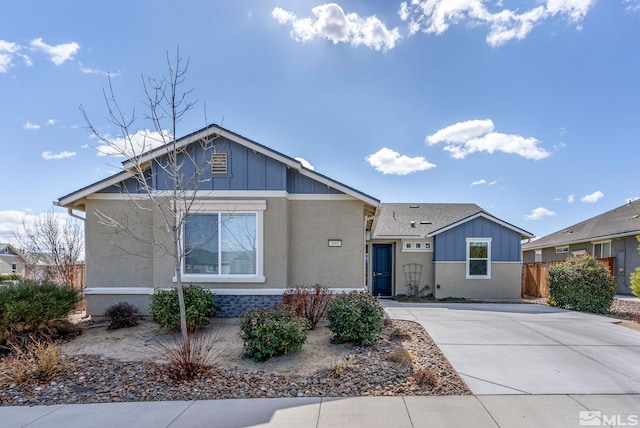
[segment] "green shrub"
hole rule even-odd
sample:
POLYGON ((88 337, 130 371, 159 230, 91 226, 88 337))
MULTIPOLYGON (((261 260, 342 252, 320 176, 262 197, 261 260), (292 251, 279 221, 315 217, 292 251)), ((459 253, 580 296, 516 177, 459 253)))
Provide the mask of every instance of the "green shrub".
POLYGON ((332 341, 335 343, 351 342, 367 346, 374 344, 377 340, 383 326, 384 318, 384 312, 377 298, 364 291, 360 292, 353 291, 353 292, 336 296, 330 303, 327 312, 327 316, 329 323, 327 327, 334 335, 332 341))
MULTIPOLYGON (((215 315, 215 298, 213 294, 202 287, 189 285, 183 288, 187 327, 189 331, 194 331, 209 323, 211 318, 215 315)), ((150 309, 151 319, 161 327, 167 329, 180 329, 180 315, 178 297, 178 293, 177 289, 166 290, 156 289, 152 298, 150 309)))
POLYGON ((107 330, 126 328, 137 326, 142 317, 139 313, 138 308, 126 302, 120 302, 107 308, 104 315, 110 319, 110 323, 107 330))
POLYGON ((65 286, 59 286, 53 283, 22 280, 17 283, 0 287, 0 345, 5 345, 8 341, 16 344, 23 343, 28 339, 52 340, 64 334, 70 330, 66 318, 80 300, 80 296, 77 291, 65 286))
POLYGON ((549 302, 555 306, 587 312, 604 313, 608 311, 615 295, 615 281, 606 267, 599 263, 591 256, 569 258, 564 262, 551 266, 549 274, 549 287, 550 295, 549 302))
POLYGON ((283 296, 283 302, 286 307, 295 311, 297 315, 307 319, 310 324, 310 329, 314 330, 317 325, 326 315, 328 305, 334 295, 331 290, 316 283, 314 286, 298 286, 285 292, 283 296))
POLYGON ((285 354, 291 351, 300 349, 306 340, 309 323, 307 319, 297 316, 296 312, 280 305, 270 309, 260 309, 252 310, 244 314, 239 321, 240 335, 243 341, 243 355, 258 361, 264 361, 273 356, 285 354))

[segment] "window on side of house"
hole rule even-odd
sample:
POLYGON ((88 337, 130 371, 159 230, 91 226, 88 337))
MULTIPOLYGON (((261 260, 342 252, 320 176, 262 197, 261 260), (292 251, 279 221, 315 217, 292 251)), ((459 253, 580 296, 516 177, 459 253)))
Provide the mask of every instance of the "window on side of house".
POLYGON ((466 238, 466 253, 467 257, 466 264, 466 279, 491 279, 491 238, 466 238))
POLYGON ((259 246, 259 213, 255 212, 220 212, 193 213, 186 216, 183 234, 184 240, 185 256, 183 266, 183 274, 190 276, 229 277, 254 276, 261 275, 260 268, 261 264, 259 246))
POLYGON ((17 263, 11 263, 11 273, 15 274, 16 272, 17 274, 17 263))
POLYGON ((420 241, 414 240, 408 241, 402 240, 402 252, 431 252, 431 242, 420 241))
POLYGON ((556 254, 560 254, 567 253, 569 252, 569 248, 568 246, 564 246, 562 247, 556 247, 555 250, 556 254))
POLYGON ((593 257, 597 259, 606 258, 612 257, 611 256, 611 241, 607 241, 605 242, 594 243, 593 246, 593 257))
POLYGON ((534 257, 534 261, 537 262, 542 262, 542 250, 535 250, 534 257))

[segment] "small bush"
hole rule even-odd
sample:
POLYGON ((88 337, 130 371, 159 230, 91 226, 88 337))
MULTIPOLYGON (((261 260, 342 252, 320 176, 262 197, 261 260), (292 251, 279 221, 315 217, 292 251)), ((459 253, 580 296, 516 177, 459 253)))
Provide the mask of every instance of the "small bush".
POLYGON ((438 377, 436 373, 432 370, 427 368, 428 369, 419 369, 415 371, 413 376, 416 384, 422 387, 427 386, 433 387, 437 386, 438 382, 438 377))
POLYGON ((602 313, 608 312, 615 295, 615 281, 606 268, 591 256, 569 258, 564 262, 553 265, 549 272, 549 287, 550 295, 549 302, 555 306, 587 312, 602 313))
MULTIPOLYGON (((215 298, 212 293, 201 287, 192 285, 183 287, 183 291, 187 325, 188 331, 194 331, 210 323, 210 319, 215 315, 215 298)), ((152 298, 150 309, 150 314, 153 321, 163 328, 168 329, 180 329, 180 315, 177 289, 165 290, 156 289, 152 298)))
POLYGON ((243 341, 243 355, 257 361, 264 361, 273 356, 285 354, 291 351, 300 349, 306 340, 309 323, 307 319, 300 317, 292 310, 288 309, 282 305, 269 309, 260 309, 252 310, 244 314, 239 321, 240 335, 243 341))
POLYGON ((314 330, 317 325, 326 315, 328 305, 334 295, 327 287, 323 287, 316 283, 314 286, 298 286, 294 289, 287 290, 283 296, 283 302, 286 307, 295 311, 298 316, 305 318, 310 322, 310 329, 314 330))
POLYGON ((200 376, 207 374, 210 370, 210 362, 213 358, 212 351, 215 340, 203 335, 196 335, 189 333, 186 342, 181 335, 173 342, 162 343, 159 347, 162 357, 168 361, 167 368, 167 373, 170 378, 177 382, 188 381, 200 376))
POLYGON ((19 385, 32 380, 39 382, 48 382, 59 369, 60 363, 60 354, 59 347, 50 343, 41 342, 31 336, 30 343, 23 345, 17 345, 10 342, 9 347, 11 350, 11 354, 3 359, 3 363, 0 367, 0 386, 5 387, 12 385, 19 385))
POLYGON ((64 286, 59 286, 53 283, 22 280, 15 284, 0 287, 0 346, 8 342, 17 343, 23 342, 31 336, 38 340, 51 340, 59 337, 69 330, 69 324, 66 320, 69 313, 74 310, 80 299, 79 293, 71 288, 64 286))
POLYGON ((630 278, 631 291, 635 296, 640 297, 640 268, 635 268, 634 272, 631 273, 630 278))
POLYGON ((329 304, 327 312, 327 316, 329 323, 327 327, 334 335, 332 341, 335 343, 351 342, 367 346, 374 344, 378 338, 383 326, 384 316, 384 312, 377 298, 364 291, 360 292, 353 291, 353 292, 336 296, 329 304))
POLYGON ((412 365, 413 357, 411 353, 405 349, 398 349, 388 354, 387 359, 388 360, 402 366, 409 367, 412 365))
POLYGON ((142 317, 139 313, 138 308, 126 302, 120 302, 107 308, 104 315, 110 319, 110 323, 107 330, 112 330, 137 326, 142 317))

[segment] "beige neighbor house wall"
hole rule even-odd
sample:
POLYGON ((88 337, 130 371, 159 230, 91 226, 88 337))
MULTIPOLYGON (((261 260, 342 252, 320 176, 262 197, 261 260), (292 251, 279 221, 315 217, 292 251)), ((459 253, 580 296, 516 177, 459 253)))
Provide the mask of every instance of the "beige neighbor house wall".
POLYGON ((363 289, 364 285, 364 227, 363 202, 354 199, 302 200, 294 199, 289 201, 289 235, 289 273, 287 285, 291 286, 320 284, 327 287, 363 289), (329 240, 340 240, 342 246, 329 246, 329 240))
POLYGON ((519 300, 521 296, 521 262, 491 262, 491 279, 466 279, 466 262, 462 262, 435 262, 436 270, 435 279, 436 287, 435 298, 458 297, 485 299, 510 299, 519 300))
POLYGON ((8 254, 4 255, 0 255, 0 275, 10 275, 14 273, 18 275, 23 276, 25 275, 25 264, 22 258, 16 255, 11 255, 8 254), (16 271, 13 273, 12 266, 14 262, 16 265, 16 271))

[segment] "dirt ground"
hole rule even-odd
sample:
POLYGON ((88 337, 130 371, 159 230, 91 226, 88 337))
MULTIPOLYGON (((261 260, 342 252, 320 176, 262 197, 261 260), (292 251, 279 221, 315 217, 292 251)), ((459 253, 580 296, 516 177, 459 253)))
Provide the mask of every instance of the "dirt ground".
MULTIPOLYGON (((257 363, 248 358, 242 358, 242 342, 235 319, 214 319, 212 325, 206 327, 203 332, 206 341, 213 344, 210 354, 212 364, 216 364, 219 368, 237 368, 251 370, 260 370, 283 375, 293 374, 308 375, 320 369, 331 367, 346 357, 353 347, 347 344, 330 344, 330 333, 325 327, 319 326, 308 333, 306 343, 301 350, 292 352, 288 355, 270 359, 265 362, 257 363)), ((135 327, 116 330, 107 330, 108 322, 80 323, 84 332, 76 338, 62 345, 62 353, 71 355, 92 354, 128 361, 142 361, 165 362, 163 344, 168 344, 176 339, 175 335, 158 329, 157 325, 149 321, 142 321, 135 327)))
POLYGON ((617 324, 625 327, 639 331, 640 331, 640 323, 633 321, 625 320, 623 320, 618 323, 617 324))

